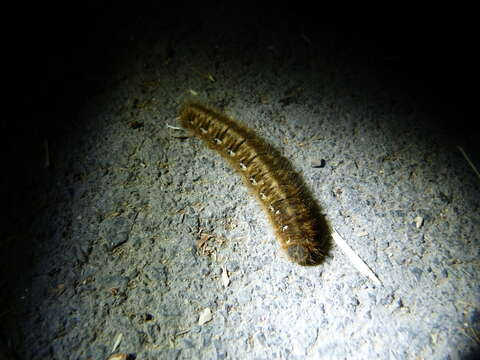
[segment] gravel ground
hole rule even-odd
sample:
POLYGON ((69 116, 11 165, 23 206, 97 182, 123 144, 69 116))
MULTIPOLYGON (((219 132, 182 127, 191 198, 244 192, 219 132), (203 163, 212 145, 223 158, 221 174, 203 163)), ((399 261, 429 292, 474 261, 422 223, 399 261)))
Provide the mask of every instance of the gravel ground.
MULTIPOLYGON (((2 319, 0 345, 6 359, 106 359, 114 352, 140 359, 472 359, 479 345, 480 318, 479 283, 480 181, 456 145, 461 145, 476 162, 472 133, 465 128, 457 101, 446 105, 423 79, 404 76, 412 60, 398 44, 377 48, 378 42, 349 28, 342 32, 332 21, 307 23, 284 16, 286 12, 261 11, 238 22, 229 18, 227 5, 188 15, 170 10, 147 16, 125 15, 110 28, 102 26, 93 50, 105 49, 106 67, 95 67, 94 52, 87 47, 72 51, 73 65, 65 65, 61 57, 52 57, 61 86, 45 92, 42 110, 9 130, 7 143, 12 176, 1 180, 9 213, 2 220, 2 319), (302 175, 332 225, 381 280, 380 287, 359 273, 340 249, 334 246, 324 265, 307 268, 291 263, 281 251, 264 213, 237 176, 218 155, 176 128, 179 107, 189 99, 214 105, 255 130, 284 154, 302 175), (48 144, 49 166, 44 167, 48 144), (206 17, 216 11, 222 15, 206 17)), ((424 52, 418 70, 430 60, 424 52)))

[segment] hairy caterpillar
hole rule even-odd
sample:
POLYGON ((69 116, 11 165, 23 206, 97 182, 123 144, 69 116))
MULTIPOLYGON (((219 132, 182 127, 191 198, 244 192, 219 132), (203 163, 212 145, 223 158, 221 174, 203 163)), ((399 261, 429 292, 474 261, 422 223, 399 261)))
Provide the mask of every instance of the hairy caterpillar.
POLYGON ((211 148, 219 152, 242 177, 244 182, 257 198, 267 213, 282 247, 291 259, 301 265, 316 265, 322 262, 330 247, 330 229, 325 219, 320 213, 320 209, 307 190, 301 179, 293 169, 289 162, 273 148, 251 130, 239 124, 231 118, 210 107, 195 103, 190 103, 183 106, 180 113, 180 121, 183 127, 201 139, 211 148))

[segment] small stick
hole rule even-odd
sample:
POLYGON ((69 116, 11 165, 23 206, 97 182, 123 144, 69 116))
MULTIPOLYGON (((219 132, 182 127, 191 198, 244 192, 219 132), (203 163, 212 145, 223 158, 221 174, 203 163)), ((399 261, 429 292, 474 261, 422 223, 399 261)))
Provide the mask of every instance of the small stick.
POLYGON ((349 258, 354 266, 360 273, 369 278, 377 285, 380 286, 382 285, 378 278, 368 266, 351 248, 345 241, 336 231, 337 230, 332 230, 332 237, 335 242, 349 258))
POLYGON ((459 150, 462 154, 466 160, 467 162, 479 178, 480 178, 480 174, 479 172, 473 163, 467 155, 461 146, 457 145, 457 146, 459 150))
POLYGON ((170 125, 169 125, 167 122, 166 127, 174 130, 184 130, 183 128, 170 125))
POLYGON ((171 132, 171 136, 174 138, 185 139, 189 137, 186 134, 186 130, 183 128, 170 125, 167 122, 166 127, 173 130, 175 130, 171 132))
POLYGON ((112 353, 117 350, 117 349, 121 342, 123 337, 123 334, 122 333, 118 333, 118 335, 116 337, 114 344, 112 348, 112 353))
POLYGON ((177 337, 185 334, 191 331, 189 330, 191 329, 185 329, 187 330, 182 330, 174 335, 176 336, 174 337, 177 337))

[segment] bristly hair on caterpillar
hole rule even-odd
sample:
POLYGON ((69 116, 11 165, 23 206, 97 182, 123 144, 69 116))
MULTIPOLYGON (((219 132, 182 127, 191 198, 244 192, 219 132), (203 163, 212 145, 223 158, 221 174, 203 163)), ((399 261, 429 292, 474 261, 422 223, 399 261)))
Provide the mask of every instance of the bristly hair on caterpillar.
POLYGON ((180 121, 182 126, 200 139, 226 159, 235 171, 240 174, 245 184, 256 197, 267 214, 282 248, 286 251, 291 260, 301 265, 309 266, 321 264, 331 248, 331 229, 329 225, 302 179, 294 170, 290 162, 279 153, 276 149, 261 138, 252 130, 240 124, 233 119, 213 108, 202 104, 194 103, 188 103, 183 106, 180 112, 180 121))

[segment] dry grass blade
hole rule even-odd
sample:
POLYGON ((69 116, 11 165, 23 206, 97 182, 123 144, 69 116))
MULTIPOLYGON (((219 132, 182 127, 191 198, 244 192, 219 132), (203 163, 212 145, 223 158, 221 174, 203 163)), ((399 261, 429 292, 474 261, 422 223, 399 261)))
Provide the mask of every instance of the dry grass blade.
POLYGON ((351 248, 339 234, 334 230, 332 230, 332 237, 334 241, 342 250, 347 256, 350 260, 354 266, 359 272, 373 281, 376 285, 381 286, 382 284, 378 278, 368 266, 351 248))
POLYGON ((467 162, 473 170, 479 179, 480 179, 480 174, 476 167, 465 152, 462 147, 458 146, 457 146, 459 150, 462 154, 466 160, 467 162))
POLYGON ((122 340, 123 336, 123 335, 124 334, 120 333, 116 336, 114 344, 112 348, 112 352, 116 351, 122 340))

